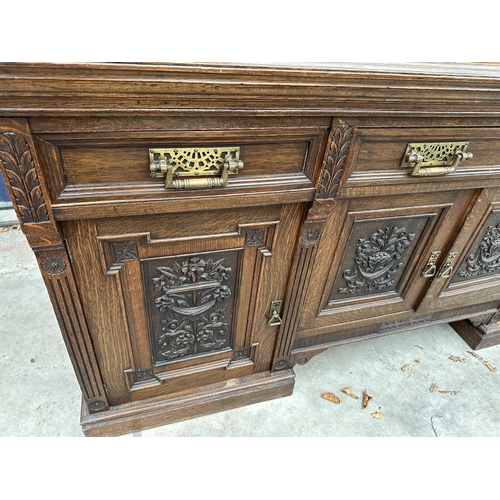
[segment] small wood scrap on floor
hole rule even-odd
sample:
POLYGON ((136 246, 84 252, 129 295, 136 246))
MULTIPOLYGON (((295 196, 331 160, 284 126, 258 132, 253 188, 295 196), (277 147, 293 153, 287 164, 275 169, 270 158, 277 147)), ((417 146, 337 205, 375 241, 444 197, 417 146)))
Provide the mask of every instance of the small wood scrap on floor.
POLYGON ((363 395, 362 404, 362 409, 364 409, 366 408, 369 401, 372 397, 368 395, 366 390, 365 390, 363 395))
POLYGON ((468 351, 466 352, 477 358, 478 359, 482 360, 482 358, 476 353, 472 351, 468 351))
POLYGON ((470 354, 473 356, 483 362, 483 363, 490 371, 495 372, 497 371, 497 368, 492 365, 487 361, 485 360, 480 356, 476 353, 472 351, 468 351, 466 352, 470 354))
POLYGON ((21 225, 17 224, 15 225, 0 226, 0 232, 6 232, 10 230, 19 230, 21 225))
POLYGON ((490 371, 495 372, 497 371, 497 368, 493 366, 487 361, 483 360, 483 363, 490 371))
POLYGON ((341 389, 341 393, 342 392, 348 395, 354 399, 359 399, 359 397, 355 394, 351 392, 350 387, 345 387, 347 388, 341 389))
POLYGON ((326 392, 321 395, 322 399, 323 398, 334 403, 339 404, 341 401, 336 395, 330 392, 326 392))

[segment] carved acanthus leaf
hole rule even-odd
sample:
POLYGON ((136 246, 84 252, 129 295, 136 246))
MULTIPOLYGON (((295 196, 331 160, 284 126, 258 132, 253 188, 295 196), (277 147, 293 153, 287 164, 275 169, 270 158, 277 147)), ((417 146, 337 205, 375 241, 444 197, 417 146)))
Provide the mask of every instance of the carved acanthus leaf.
POLYGON ((0 135, 0 160, 3 164, 9 185, 12 191, 21 218, 24 223, 32 223, 45 222, 49 221, 49 217, 36 171, 29 145, 24 137, 14 132, 5 132, 0 135))
POLYGON ((350 147, 353 135, 353 129, 349 124, 342 123, 334 131, 325 166, 322 172, 321 180, 318 195, 318 199, 330 199, 335 197, 346 162, 350 147))

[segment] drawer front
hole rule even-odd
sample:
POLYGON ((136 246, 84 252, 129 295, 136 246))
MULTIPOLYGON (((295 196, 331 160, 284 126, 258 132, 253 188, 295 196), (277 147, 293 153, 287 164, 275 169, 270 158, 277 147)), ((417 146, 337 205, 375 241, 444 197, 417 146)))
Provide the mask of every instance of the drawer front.
MULTIPOLYGON (((224 199, 223 206, 256 204, 251 194, 258 193, 270 203, 309 201, 314 195, 315 176, 321 167, 330 121, 326 118, 298 118, 292 123, 289 118, 219 118, 135 120, 129 117, 115 120, 105 119, 98 122, 84 120, 80 123, 66 120, 34 121, 38 143, 49 177, 55 215, 59 220, 147 213, 198 210, 200 201, 206 201, 209 208, 215 208, 224 199), (191 180, 201 181, 197 189, 178 184, 187 177, 175 177, 175 181, 166 187, 166 172, 151 172, 150 166, 159 167, 150 157, 150 150, 198 150, 184 155, 182 161, 193 169, 198 166, 200 159, 192 155, 209 155, 211 159, 211 176, 203 172, 195 172, 189 176, 191 180), (225 156, 213 159, 215 149, 218 154, 226 148, 237 148, 242 165, 236 171, 230 170, 226 186, 205 184, 205 179, 220 184, 225 156)), ((172 176, 178 176, 181 170, 173 169, 172 176)))
POLYGON ((350 156, 340 191, 340 196, 368 196, 373 193, 374 185, 390 194, 428 190, 459 189, 466 187, 481 187, 486 178, 489 185, 498 185, 500 176, 500 128, 460 127, 430 127, 366 128, 359 126, 351 149, 350 156), (474 155, 469 159, 461 159, 454 173, 444 174, 443 169, 439 167, 440 162, 432 161, 433 156, 435 160, 449 151, 447 166, 452 166, 454 155, 450 152, 456 147, 449 144, 467 142, 466 152, 474 155), (409 144, 423 144, 428 152, 424 157, 420 174, 413 173, 413 167, 417 162, 408 163, 407 150, 409 144))

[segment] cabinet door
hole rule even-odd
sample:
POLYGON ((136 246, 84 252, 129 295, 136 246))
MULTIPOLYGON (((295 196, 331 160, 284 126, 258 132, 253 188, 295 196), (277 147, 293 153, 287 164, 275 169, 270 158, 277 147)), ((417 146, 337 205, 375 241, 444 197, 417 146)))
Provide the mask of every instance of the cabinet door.
POLYGON ((451 309, 465 305, 480 304, 500 299, 500 189, 485 189, 481 193, 470 213, 466 219, 460 232, 448 251, 446 258, 421 305, 420 310, 425 311, 451 309))
POLYGON ((432 251, 449 247, 448 241, 453 240, 462 222, 463 215, 474 200, 475 192, 471 190, 403 196, 386 196, 370 198, 338 200, 328 218, 318 248, 298 330, 298 337, 313 336, 339 331, 339 340, 343 330, 366 326, 391 315, 417 310, 431 282, 430 278, 423 277, 422 272, 432 251))
POLYGON ((290 262, 303 208, 301 204, 262 207, 68 222, 63 226, 74 262, 75 272, 101 371, 112 404, 179 392, 198 386, 216 383, 233 378, 269 370, 278 327, 268 325, 270 302, 283 297, 290 262))

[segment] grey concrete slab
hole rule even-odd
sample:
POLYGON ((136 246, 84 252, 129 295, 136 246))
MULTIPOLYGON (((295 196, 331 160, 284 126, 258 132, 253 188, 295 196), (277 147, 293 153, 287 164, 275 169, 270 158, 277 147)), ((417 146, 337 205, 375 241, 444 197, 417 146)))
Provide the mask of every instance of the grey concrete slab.
MULTIPOLYGON (((295 367, 296 385, 292 396, 131 434, 124 437, 244 436, 283 437, 316 436, 418 436, 422 437, 467 436, 500 436, 500 345, 476 352, 482 360, 469 353, 470 349, 449 325, 440 325, 336 347, 315 357, 305 365, 295 367), (320 397, 326 391, 335 393, 341 400, 340 404, 332 403, 320 397), (364 389, 372 398, 365 409, 360 406, 364 389), (356 400, 340 391, 347 386, 361 399, 356 400), (483 360, 498 368, 496 372, 489 371, 483 360), (449 356, 463 357, 466 362, 453 362, 449 356), (378 411, 384 415, 377 420, 371 414, 378 411), (429 390, 433 382, 438 388, 433 393, 429 390), (403 372, 402 367, 408 364, 410 368, 403 372)), ((79 426, 80 392, 46 291, 34 257, 21 231, 9 230, 0 234, 0 436, 83 436, 79 426)))
MULTIPOLYGON (((449 325, 440 325, 381 338, 335 347, 313 358, 308 364, 294 367, 297 376, 295 391, 291 397, 258 404, 160 428, 143 431, 143 437, 160 436, 332 436, 355 437, 389 436, 424 437, 447 436, 500 436, 500 423, 499 372, 492 372, 479 360, 467 352, 469 348, 449 325), (341 404, 334 404, 320 397, 326 391, 333 392, 341 399, 341 404), (361 403, 364 389, 372 398, 364 410, 361 403), (347 387, 361 399, 356 400, 340 391, 347 387), (464 363, 451 361, 449 356, 458 356, 467 359, 464 363), (377 411, 384 416, 378 420, 371 415, 377 411), (429 389, 434 382, 439 388, 431 393, 429 389), (412 367, 405 372, 400 368, 410 363, 412 367), (453 391, 443 395, 440 391, 453 391)), ((496 346, 478 353, 494 366, 500 367, 500 347, 496 346)))
POLYGON ((79 388, 56 321, 47 292, 39 272, 34 255, 30 249, 22 232, 17 229, 0 233, 0 402, 0 436, 83 436, 78 421, 80 402, 79 388))
POLYGON ((5 225, 12 224, 18 224, 18 220, 16 215, 14 209, 10 208, 4 208, 0 202, 0 227, 5 225))

